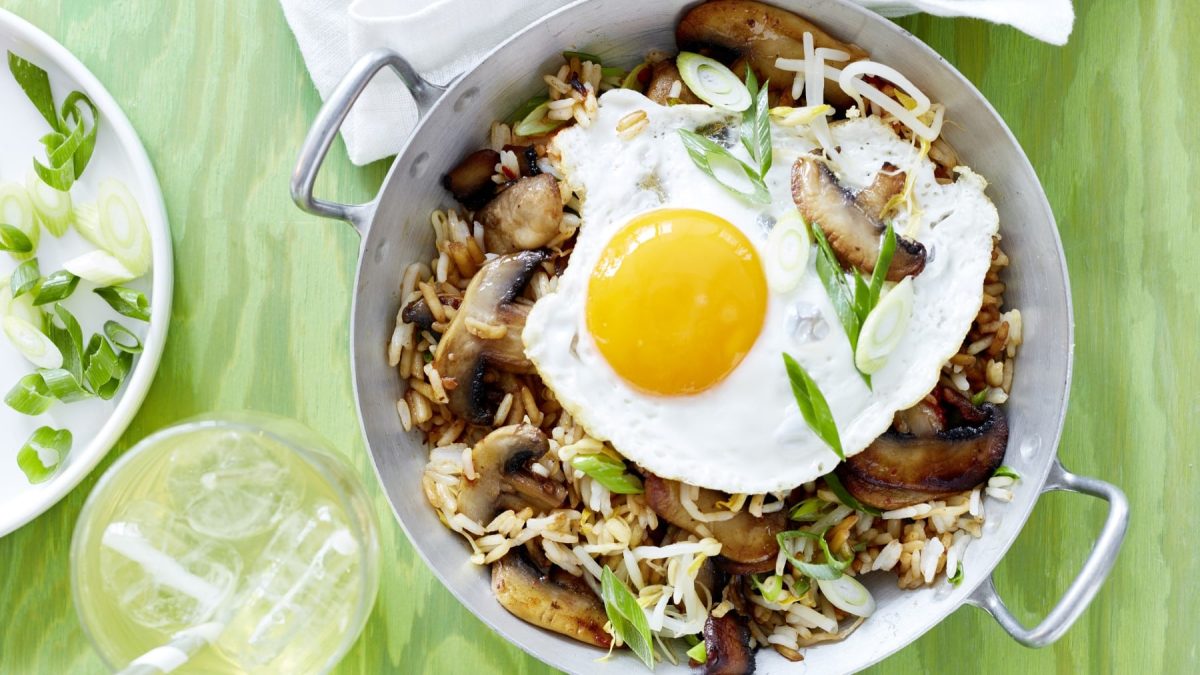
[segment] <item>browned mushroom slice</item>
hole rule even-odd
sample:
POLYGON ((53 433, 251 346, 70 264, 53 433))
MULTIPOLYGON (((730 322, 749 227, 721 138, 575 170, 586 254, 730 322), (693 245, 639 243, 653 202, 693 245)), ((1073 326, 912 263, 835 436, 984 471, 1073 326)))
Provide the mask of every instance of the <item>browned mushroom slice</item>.
POLYGON ((748 675, 755 672, 755 661, 753 652, 750 646, 750 633, 745 621, 741 616, 732 611, 719 618, 710 616, 706 621, 703 630, 706 658, 704 675, 748 675))
POLYGON ((906 176, 905 172, 898 172, 895 166, 885 163, 870 185, 855 195, 855 201, 868 215, 877 219, 881 218, 884 210, 893 197, 901 193, 904 187, 906 176))
POLYGON ((1008 439, 1008 426, 1003 412, 995 405, 985 404, 979 408, 984 417, 978 425, 950 428, 926 437, 889 431, 877 439, 862 452, 850 458, 838 467, 837 474, 848 491, 861 502, 882 510, 892 510, 969 490, 985 481, 1002 463, 1008 439))
POLYGON ((516 616, 532 624, 598 647, 611 648, 612 638, 603 628, 608 621, 602 601, 583 583, 564 571, 556 568, 549 574, 536 567, 519 550, 510 553, 492 565, 492 589, 497 599, 504 608, 516 616))
MULTIPOLYGON (((826 165, 813 155, 798 158, 792 169, 792 191, 795 204, 806 221, 820 226, 838 260, 844 267, 857 269, 867 274, 872 273, 878 256, 884 228, 883 224, 859 205, 852 194, 843 188, 826 165)), ((888 281, 900 281, 906 276, 915 276, 923 270, 927 252, 922 244, 897 235, 897 244, 887 275, 888 281)))
POLYGON ((538 266, 546 257, 544 252, 526 251, 496 258, 485 264, 473 278, 455 316, 437 346, 434 356, 434 367, 443 379, 452 378, 456 385, 448 393, 450 410, 474 424, 485 424, 491 420, 502 397, 489 379, 491 369, 514 374, 533 372, 532 365, 525 355, 521 335, 530 306, 518 298, 538 266))
MULTIPOLYGON (((786 513, 780 511, 757 518, 744 510, 728 520, 702 523, 691 516, 680 501, 680 483, 647 473, 644 480, 645 496, 650 507, 668 522, 693 534, 701 535, 705 527, 722 545, 721 556, 742 565, 741 569, 762 571, 773 566, 779 549, 775 534, 787 529, 786 513)), ((724 497, 715 490, 701 489, 696 504, 703 513, 717 511, 716 503, 724 497)))
POLYGON ((499 161, 499 153, 490 149, 482 149, 468 155, 443 178, 443 186, 468 208, 476 209, 489 201, 495 193, 497 185, 492 179, 496 165, 499 161))
MULTIPOLYGON (((414 324, 418 329, 432 331, 436 319, 433 313, 424 297, 420 297, 406 305, 401 313, 401 317, 404 322, 414 324)), ((439 293, 438 298, 443 305, 457 309, 461 304, 463 298, 439 293)))
POLYGON ((535 250, 546 245, 559 235, 563 212, 562 196, 555 178, 547 173, 536 176, 521 178, 503 191, 479 211, 478 217, 484 228, 485 245, 490 252, 502 254, 526 250, 535 250))
POLYGON ((673 59, 668 59, 656 63, 651 66, 651 78, 646 91, 646 96, 653 101, 661 105, 669 105, 672 101, 690 104, 703 103, 700 99, 694 95, 683 81, 679 71, 673 59), (680 89, 678 94, 672 97, 672 91, 678 81, 680 89))
MULTIPOLYGON (((813 34, 814 47, 842 50, 850 54, 852 62, 866 58, 868 54, 859 47, 839 41, 812 23, 789 11, 751 0, 714 0, 697 6, 684 15, 677 27, 675 40, 681 50, 703 53, 734 67, 736 75, 743 76, 742 63, 749 64, 761 81, 770 80, 772 89, 779 91, 789 88, 798 73, 778 69, 775 64, 777 58, 804 59, 803 36, 806 32, 813 34)), ((839 105, 848 105, 851 100, 836 87, 826 87, 826 100, 839 105)))
POLYGON ((459 495, 459 511, 473 520, 486 524, 498 512, 505 509, 519 510, 527 505, 543 512, 557 507, 567 498, 567 488, 561 483, 539 475, 530 470, 530 465, 542 457, 549 448, 547 437, 532 425, 523 424, 503 427, 494 431, 478 442, 472 450, 472 458, 477 478, 467 483, 459 495))

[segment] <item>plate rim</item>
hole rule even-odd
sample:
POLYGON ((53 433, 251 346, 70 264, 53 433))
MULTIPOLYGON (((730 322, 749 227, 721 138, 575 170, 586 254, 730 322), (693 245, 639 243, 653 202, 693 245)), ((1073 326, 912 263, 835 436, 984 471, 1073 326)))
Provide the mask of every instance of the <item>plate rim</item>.
POLYGON ((46 32, 8 10, 0 8, 0 29, 9 30, 45 54, 88 94, 99 110, 103 111, 107 128, 118 137, 121 146, 127 153, 139 186, 146 188, 142 206, 143 210, 157 215, 148 226, 151 236, 153 274, 151 282, 151 319, 141 355, 131 377, 126 384, 111 415, 85 447, 72 452, 72 461, 44 486, 42 495, 29 506, 6 509, 0 515, 0 538, 20 529, 61 501, 105 458, 129 426, 144 402, 160 365, 169 326, 174 282, 174 266, 169 222, 161 187, 152 163, 136 131, 120 106, 96 76, 69 50, 46 32))

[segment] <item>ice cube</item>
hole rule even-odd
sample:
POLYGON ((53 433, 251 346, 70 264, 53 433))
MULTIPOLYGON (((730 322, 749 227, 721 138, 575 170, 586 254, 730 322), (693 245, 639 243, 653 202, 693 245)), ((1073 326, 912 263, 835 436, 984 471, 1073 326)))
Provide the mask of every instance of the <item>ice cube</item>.
POLYGON ((329 502, 319 501, 309 509, 291 514, 282 524, 249 570, 246 583, 234 602, 238 609, 218 643, 219 647, 247 669, 254 670, 274 661, 287 651, 289 660, 304 663, 332 651, 349 625, 352 613, 358 601, 362 550, 339 509, 329 502))
POLYGON ((198 535, 185 521, 160 505, 149 501, 131 502, 102 533, 100 563, 104 587, 116 600, 117 605, 134 621, 144 626, 169 632, 191 626, 207 620, 232 597, 239 583, 242 564, 239 554, 229 544, 198 535))
POLYGON ((196 531, 205 535, 232 541, 247 539, 261 534, 276 526, 287 512, 293 510, 302 497, 303 483, 295 479, 283 453, 289 452, 267 440, 241 432, 214 431, 200 436, 175 450, 167 480, 174 501, 196 531))

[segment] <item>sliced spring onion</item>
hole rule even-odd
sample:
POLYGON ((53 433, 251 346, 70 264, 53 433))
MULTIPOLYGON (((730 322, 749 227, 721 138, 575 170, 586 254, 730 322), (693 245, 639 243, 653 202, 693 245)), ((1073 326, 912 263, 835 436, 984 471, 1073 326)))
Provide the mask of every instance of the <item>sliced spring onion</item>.
POLYGON ((676 62, 682 80, 696 96, 712 106, 733 112, 741 112, 750 107, 752 100, 751 94, 744 83, 728 68, 716 60, 691 52, 679 52, 676 62))
POLYGON ((36 250, 40 240, 40 229, 33 203, 25 189, 22 185, 12 182, 0 184, 0 224, 7 225, 20 231, 27 241, 10 242, 14 238, 11 233, 4 235, 5 248, 16 260, 24 260, 30 258, 36 250), (9 243, 20 244, 10 247, 9 243), (24 251, 14 249, 25 249, 24 251))
POLYGON ((564 125, 567 121, 550 119, 546 116, 549 111, 549 101, 545 101, 534 108, 513 127, 513 133, 524 137, 539 136, 550 132, 564 125))
POLYGON ((792 209, 777 221, 767 238, 766 275, 768 285, 773 292, 786 293, 798 286, 807 267, 811 246, 808 229, 797 211, 792 209))
POLYGON ((3 317, 2 322, 3 331, 16 349, 28 360, 39 368, 60 368, 63 364, 63 354, 55 344, 35 326, 24 319, 11 315, 3 317))
POLYGON ((818 437, 825 441, 840 459, 844 460, 845 456, 836 424, 826 400, 818 386, 793 357, 785 353, 783 358, 794 396, 803 418, 818 437))
MULTIPOLYGON (((59 350, 63 357, 62 368, 69 372, 77 382, 82 380, 83 366, 83 346, 82 329, 75 317, 64 307, 60 304, 54 306, 54 314, 47 317, 44 323, 45 333, 59 350), (61 321, 61 328, 57 323, 61 321)), ((50 379, 47 375, 47 383, 50 384, 50 379)))
POLYGON ((765 177, 771 166, 773 159, 768 97, 768 83, 764 83, 760 90, 756 77, 748 65, 746 71, 746 87, 751 96, 752 104, 744 110, 740 131, 741 141, 759 168, 759 175, 765 177))
POLYGON ((17 458, 18 465, 31 483, 37 484, 49 480, 69 452, 73 441, 71 432, 67 430, 58 430, 48 427, 41 427, 34 432, 18 453, 17 458))
POLYGON ((705 664, 707 661, 707 656, 705 644, 702 640, 687 650, 686 655, 693 661, 700 664, 705 664))
POLYGON ((785 596, 782 576, 771 575, 762 580, 758 579, 759 575, 755 574, 750 576, 751 582, 763 598, 769 602, 776 603, 780 602, 785 596))
POLYGON ((892 261, 897 243, 893 225, 889 224, 885 231, 869 285, 869 292, 868 301, 865 307, 861 308, 860 315, 864 320, 878 304, 884 283, 892 261))
POLYGON ((65 403, 71 403, 92 398, 93 394, 84 387, 79 379, 69 370, 62 368, 48 369, 40 371, 49 392, 53 397, 65 403))
POLYGON ((133 354, 140 353, 143 348, 141 341, 136 335, 120 324, 110 320, 104 324, 104 333, 117 349, 127 353, 133 354))
POLYGON ((637 599, 624 583, 605 565, 601 577, 601 596, 613 633, 633 651, 652 671, 655 659, 652 642, 652 637, 647 618, 637 599))
POLYGON ((868 617, 872 615, 876 606, 874 599, 866 587, 854 578, 844 575, 832 580, 817 579, 817 584, 824 597, 837 608, 849 614, 862 617, 868 617))
POLYGON ((562 55, 565 61, 570 62, 572 58, 578 58, 580 62, 589 61, 597 65, 602 65, 601 57, 591 53, 580 51, 563 51, 562 55))
POLYGON ((625 463, 602 453, 582 454, 574 456, 571 460, 572 466, 589 476, 615 494, 642 494, 644 490, 641 480, 628 472, 625 463))
POLYGON ((109 400, 113 398, 122 383, 132 369, 134 355, 126 352, 123 352, 118 355, 116 365, 112 372, 111 378, 108 382, 96 387, 95 392, 97 396, 104 400, 109 400))
POLYGON ((38 308, 34 307, 31 296, 27 294, 15 299, 12 297, 9 278, 0 278, 0 318, 11 315, 22 319, 34 326, 42 325, 42 313, 38 308))
POLYGON ((12 297, 17 298, 34 289, 40 279, 40 271, 37 258, 28 259, 16 268, 10 278, 9 285, 12 297))
POLYGON ((687 151, 694 164, 730 192, 753 203, 762 204, 770 204, 770 195, 760 174, 754 169, 732 155, 726 148, 699 134, 686 129, 679 129, 678 132, 687 151))
POLYGON ((72 200, 69 192, 60 191, 48 185, 35 172, 30 172, 27 177, 26 184, 26 189, 40 223, 53 237, 61 237, 69 229, 71 218, 72 200))
POLYGON ((650 63, 644 62, 634 67, 624 78, 621 83, 621 88, 643 92, 650 75, 650 63))
POLYGON ((8 56, 8 62, 9 68, 15 80, 38 111, 51 127, 57 130, 61 125, 56 111, 48 74, 45 70, 9 51, 8 56))
POLYGON ((1014 480, 1020 480, 1020 474, 1007 465, 1003 465, 996 469, 992 476, 995 477, 1009 477, 1014 480))
POLYGON ((623 69, 615 67, 601 67, 601 73, 602 79, 611 82, 618 82, 624 79, 626 74, 623 69))
POLYGON ((770 109, 770 115, 782 126, 792 127, 811 124, 816 118, 832 116, 836 111, 833 107, 827 104, 816 106, 794 107, 784 106, 778 106, 770 109))
POLYGON ((535 109, 549 100, 547 96, 543 95, 537 95, 525 101, 521 104, 506 118, 511 125, 521 121, 535 109))
POLYGON ((84 379, 88 387, 93 391, 98 391, 113 379, 114 373, 119 371, 119 357, 103 336, 97 334, 92 337, 84 354, 84 379))
POLYGON ((812 497, 802 501, 790 510, 789 515, 789 519, 794 521, 805 522, 815 521, 820 518, 822 510, 825 508, 826 502, 816 497, 812 497))
POLYGON ((19 380, 8 393, 5 398, 5 403, 14 410, 25 415, 35 416, 43 413, 51 407, 55 400, 51 395, 44 380, 40 374, 32 373, 19 380))
POLYGON ((0 223, 0 251, 5 251, 17 254, 29 253, 33 251, 33 245, 23 231, 11 225, 0 223))
POLYGON ((93 289, 94 292, 106 301, 112 309, 125 316, 139 320, 148 322, 151 316, 149 301, 143 293, 134 289, 121 286, 112 286, 93 289))
POLYGON ((913 306, 913 283, 911 277, 906 277, 884 296, 865 319, 855 350, 855 365, 862 372, 868 374, 878 371, 886 362, 888 357, 905 335, 913 306))
POLYGON ((67 271, 61 270, 50 275, 41 281, 34 294, 33 304, 38 306, 60 301, 72 295, 81 278, 67 271))
POLYGON ((132 280, 137 276, 124 266, 121 261, 105 251, 96 250, 74 258, 64 263, 64 269, 76 276, 101 286, 110 286, 127 282, 132 280))
POLYGON ((815 580, 831 580, 839 578, 853 561, 852 557, 845 560, 838 559, 830 550, 823 532, 819 534, 802 530, 779 532, 776 536, 777 542, 789 561, 798 571, 815 580), (803 537, 817 540, 825 560, 824 564, 799 560, 790 552, 786 542, 799 537, 803 537))
POLYGON ((850 508, 875 516, 879 516, 882 512, 878 509, 863 504, 850 494, 835 474, 831 472, 823 477, 827 486, 835 495, 842 504, 850 508))
POLYGON ((126 186, 115 179, 104 179, 99 186, 99 196, 96 203, 99 214, 99 242, 93 242, 114 256, 127 269, 137 277, 144 275, 150 268, 152 256, 150 234, 139 206, 126 186))
POLYGON ((980 406, 986 401, 989 391, 989 387, 985 386, 978 392, 971 397, 971 403, 976 406, 980 406))
POLYGON ((103 248, 102 237, 100 231, 100 216, 97 204, 93 203, 83 203, 74 206, 72 221, 80 235, 94 245, 103 248))

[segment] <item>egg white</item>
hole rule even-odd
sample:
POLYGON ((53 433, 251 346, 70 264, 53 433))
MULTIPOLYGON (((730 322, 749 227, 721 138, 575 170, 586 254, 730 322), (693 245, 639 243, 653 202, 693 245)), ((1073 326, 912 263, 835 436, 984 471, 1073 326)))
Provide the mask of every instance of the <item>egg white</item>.
MULTIPOLYGON (((833 137, 841 149, 838 177, 851 190, 867 187, 886 161, 914 173, 918 223, 897 218, 896 228, 923 243, 931 254, 923 272, 914 279, 914 305, 906 334, 868 388, 855 370, 853 352, 815 269, 815 249, 801 282, 788 294, 770 293, 763 330, 748 355, 725 380, 698 395, 673 397, 645 394, 627 383, 607 364, 586 326, 585 301, 592 268, 610 238, 637 214, 666 207, 700 209, 724 218, 743 231, 766 260, 765 240, 771 220, 794 208, 789 184, 794 159, 816 146, 804 128, 773 127, 774 163, 766 178, 773 203, 764 209, 729 193, 693 165, 676 132, 721 122, 737 126, 738 118, 706 106, 659 106, 636 92, 615 89, 601 97, 598 118, 586 128, 577 125, 558 134, 553 145, 559 170, 581 198, 581 229, 568 266, 553 293, 540 299, 531 311, 523 335, 527 354, 565 409, 594 437, 610 442, 624 456, 659 476, 728 492, 757 493, 787 490, 831 471, 839 458, 803 421, 792 394, 780 354, 791 353, 817 383, 832 410, 847 457, 860 452, 890 426, 895 413, 916 403, 936 385, 942 365, 957 351, 981 305, 982 287, 998 225, 997 211, 984 194, 985 182, 967 170, 954 184, 940 185, 934 178, 934 165, 877 118, 848 120, 832 126, 833 137), (634 138, 622 139, 615 128, 624 117, 640 109, 648 115, 648 126, 634 138)), ((733 153, 747 159, 739 143, 733 153)))

